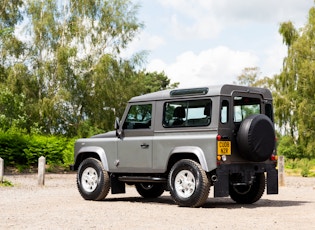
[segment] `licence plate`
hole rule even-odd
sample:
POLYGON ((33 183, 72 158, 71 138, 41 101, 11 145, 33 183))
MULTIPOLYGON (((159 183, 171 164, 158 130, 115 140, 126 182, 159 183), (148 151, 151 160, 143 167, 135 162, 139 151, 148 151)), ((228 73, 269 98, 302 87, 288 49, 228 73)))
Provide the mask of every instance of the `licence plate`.
POLYGON ((218 155, 231 155, 231 141, 218 141, 218 155))

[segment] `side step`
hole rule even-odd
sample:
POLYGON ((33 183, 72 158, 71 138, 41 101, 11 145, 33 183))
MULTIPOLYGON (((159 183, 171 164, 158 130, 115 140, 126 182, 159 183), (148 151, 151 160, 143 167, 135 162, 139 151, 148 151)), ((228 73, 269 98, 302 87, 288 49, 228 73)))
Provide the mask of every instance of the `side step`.
POLYGON ((117 180, 124 182, 132 182, 149 183, 163 183, 167 182, 167 180, 166 178, 156 177, 152 177, 136 176, 122 176, 117 178, 119 179, 117 180))

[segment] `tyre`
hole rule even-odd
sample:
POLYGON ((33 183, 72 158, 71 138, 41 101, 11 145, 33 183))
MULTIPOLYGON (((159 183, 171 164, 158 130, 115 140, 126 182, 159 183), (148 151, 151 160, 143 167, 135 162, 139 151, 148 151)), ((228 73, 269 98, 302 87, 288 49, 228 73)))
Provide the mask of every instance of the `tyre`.
POLYGON ((230 185, 229 190, 230 195, 231 199, 238 203, 243 204, 251 204, 259 200, 262 196, 264 192, 265 188, 265 177, 264 173, 258 173, 260 174, 256 174, 256 178, 254 180, 252 185, 230 185))
POLYGON ((107 195, 109 191, 110 187, 110 179, 108 173, 104 169, 102 163, 98 160, 94 158, 86 158, 80 165, 78 169, 77 178, 77 186, 80 193, 83 198, 87 200, 103 200, 107 195))
POLYGON ((275 146, 275 133, 273 124, 267 116, 263 114, 254 114, 256 115, 251 115, 245 119, 243 121, 240 126, 239 130, 237 134, 237 143, 240 155, 245 159, 251 161, 255 162, 259 162, 266 161, 272 154, 274 150, 275 146))
POLYGON ((199 163, 189 159, 184 159, 177 162, 172 168, 169 174, 168 183, 171 195, 173 199, 179 206, 192 207, 198 207, 203 205, 208 197, 210 187, 210 183, 205 172, 202 168, 199 163))
POLYGON ((144 198, 155 198, 159 197, 163 193, 165 189, 165 185, 160 183, 136 183, 135 186, 138 193, 144 198))

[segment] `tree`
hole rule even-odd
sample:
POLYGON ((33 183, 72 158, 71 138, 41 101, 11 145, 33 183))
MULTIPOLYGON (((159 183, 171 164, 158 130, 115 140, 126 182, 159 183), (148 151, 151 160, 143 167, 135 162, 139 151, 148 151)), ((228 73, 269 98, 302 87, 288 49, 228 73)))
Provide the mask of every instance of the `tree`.
POLYGON ((257 67, 247 67, 242 70, 242 74, 241 75, 237 77, 237 81, 233 83, 246 86, 259 87, 264 87, 272 90, 273 86, 273 79, 269 77, 266 76, 266 77, 261 78, 260 73, 261 75, 260 69, 257 67))
POLYGON ((146 75, 138 68, 144 56, 140 53, 128 60, 120 59, 120 51, 126 48, 143 26, 138 20, 137 15, 138 5, 133 4, 131 0, 67 0, 63 1, 45 0, 14 0, 5 2, 1 5, 0 26, 0 76, 4 81, 4 85, 18 98, 23 99, 24 111, 27 116, 26 128, 30 131, 33 124, 37 124, 46 134, 87 135, 95 131, 111 129, 115 116, 121 116, 125 104, 131 97, 154 89, 167 87, 170 82, 166 75, 153 73, 146 75), (16 34, 21 34, 17 38, 16 34), (19 33, 15 33, 18 29, 19 33))
POLYGON ((279 125, 283 127, 285 132, 296 139, 299 145, 303 146, 304 154, 309 157, 315 157, 315 86, 315 61, 315 9, 313 6, 309 11, 307 24, 297 32, 291 22, 283 23, 281 25, 279 31, 282 34, 284 43, 288 46, 288 55, 284 61, 282 73, 275 78, 275 86, 279 96, 275 98, 275 104, 277 108, 276 115, 280 121, 279 125))
POLYGON ((242 74, 241 75, 237 77, 237 82, 233 82, 236 84, 247 86, 255 86, 257 81, 259 77, 260 71, 258 67, 247 67, 242 70, 242 74))

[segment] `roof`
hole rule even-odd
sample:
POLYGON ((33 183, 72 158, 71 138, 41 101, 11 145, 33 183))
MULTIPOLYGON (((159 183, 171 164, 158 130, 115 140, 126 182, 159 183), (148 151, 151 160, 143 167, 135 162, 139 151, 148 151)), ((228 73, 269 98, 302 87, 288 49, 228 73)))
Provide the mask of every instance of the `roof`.
POLYGON ((238 92, 251 93, 261 94, 264 99, 272 99, 272 94, 268 89, 262 88, 244 86, 234 85, 230 85, 226 84, 224 85, 206 86, 202 87, 186 88, 181 88, 164 90, 152 93, 142 95, 131 98, 128 102, 154 101, 176 98, 198 97, 203 96, 217 96, 221 95, 230 96, 236 91, 238 92), (173 94, 173 96, 170 95, 173 94))

